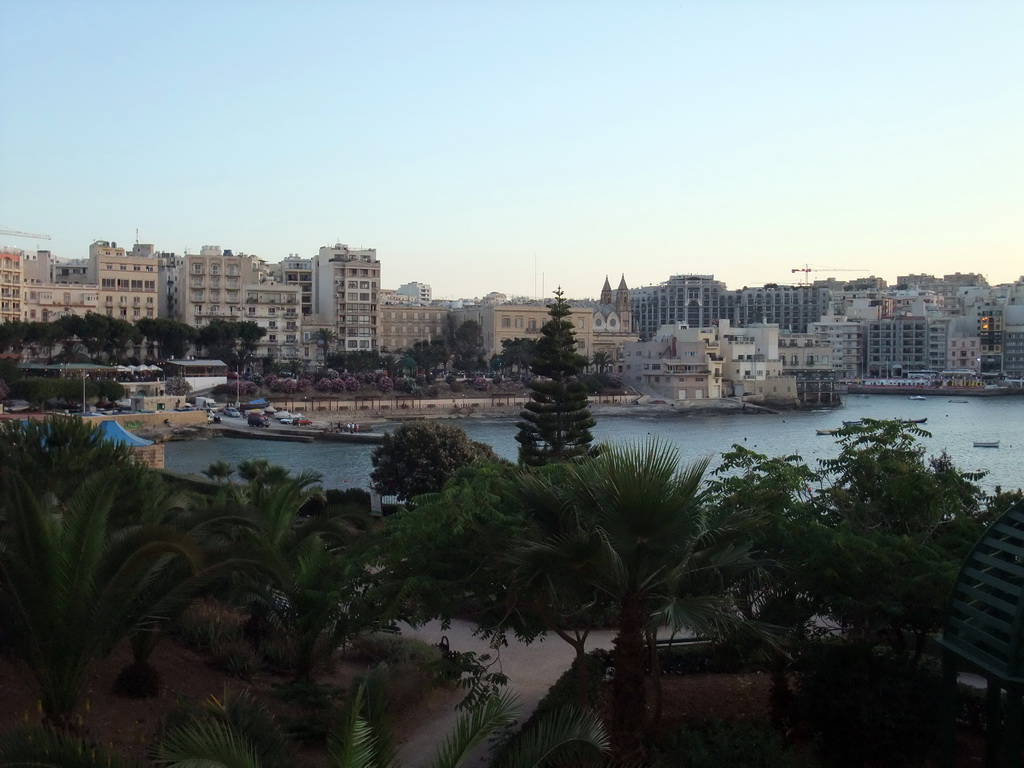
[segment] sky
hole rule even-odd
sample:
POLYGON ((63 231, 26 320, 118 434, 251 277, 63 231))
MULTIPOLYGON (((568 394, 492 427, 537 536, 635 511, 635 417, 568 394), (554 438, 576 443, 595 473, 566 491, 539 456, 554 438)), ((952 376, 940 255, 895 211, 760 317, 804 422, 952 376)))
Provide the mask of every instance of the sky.
POLYGON ((570 298, 597 297, 606 276, 634 287, 662 282, 677 274, 712 274, 732 288, 778 283, 814 278, 981 272, 994 284, 1024 276, 1024 2, 689 0, 360 1, 322 0, 5 0, 0 6, 4 61, 0 69, 0 228, 51 235, 49 242, 0 235, 0 243, 82 259, 95 239, 150 243, 176 253, 216 244, 275 262, 294 254, 307 258, 334 242, 377 249, 385 288, 413 281, 431 284, 435 298, 472 298, 491 292, 548 297, 559 285, 570 298))

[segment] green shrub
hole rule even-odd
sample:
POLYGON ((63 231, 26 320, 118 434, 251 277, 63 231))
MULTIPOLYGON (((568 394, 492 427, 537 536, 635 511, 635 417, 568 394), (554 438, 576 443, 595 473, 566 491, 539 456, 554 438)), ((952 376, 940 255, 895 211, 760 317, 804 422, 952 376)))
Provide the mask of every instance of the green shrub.
POLYGON ((812 758, 789 747, 781 736, 766 723, 738 721, 734 722, 714 721, 699 729, 680 728, 659 739, 654 748, 654 765, 658 768, 755 768, 811 768, 817 764, 812 758))
POLYGON ((245 617, 233 607, 211 598, 200 598, 187 607, 171 624, 169 631, 188 645, 200 650, 209 650, 219 646, 226 642, 241 638, 245 617))
POLYGON ((841 766, 883 765, 892 766, 919 764, 934 756, 939 743, 934 734, 941 732, 941 703, 944 691, 941 676, 937 670, 886 654, 873 647, 858 643, 824 642, 812 644, 801 656, 796 665, 798 680, 795 708, 797 727, 808 732, 819 743, 822 759, 830 765, 841 766))
POLYGON ((391 666, 407 664, 417 664, 425 666, 435 665, 441 657, 439 648, 420 639, 397 634, 380 632, 361 635, 352 642, 349 655, 354 660, 371 665, 386 663, 391 666))
POLYGON ((216 665, 234 677, 247 680, 262 667, 262 661, 260 655, 248 642, 240 638, 222 640, 211 648, 212 659, 216 665))
POLYGON ((383 670, 388 703, 392 711, 397 712, 422 700, 425 695, 439 684, 439 674, 442 658, 439 648, 417 638, 388 633, 370 633, 359 637, 353 642, 349 654, 352 659, 383 670))

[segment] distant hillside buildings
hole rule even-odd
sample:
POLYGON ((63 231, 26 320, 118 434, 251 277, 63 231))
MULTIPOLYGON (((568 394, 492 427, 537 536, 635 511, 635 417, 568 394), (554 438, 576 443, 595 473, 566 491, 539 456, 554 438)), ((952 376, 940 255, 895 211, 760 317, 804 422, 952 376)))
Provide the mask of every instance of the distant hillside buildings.
MULTIPOLYGON (((982 275, 957 273, 940 277, 924 274, 901 275, 890 288, 882 278, 816 281, 808 285, 769 285, 731 289, 709 274, 675 274, 662 283, 630 289, 623 274, 615 290, 607 277, 597 299, 570 301, 580 354, 606 362, 630 384, 675 399, 710 399, 727 392, 805 389, 842 378, 895 377, 923 371, 959 370, 969 375, 1024 377, 1024 278, 1010 285, 989 286, 982 275)), ((470 319, 480 324, 487 358, 501 353, 504 340, 537 338, 548 317, 546 300, 516 298, 497 291, 477 300, 435 301, 428 283, 411 281, 386 289, 377 250, 338 243, 324 246, 311 258, 292 253, 277 263, 212 245, 189 254, 160 253, 153 245, 136 243, 129 250, 103 239, 90 244, 87 258, 62 259, 47 251, 28 252, 0 246, 0 321, 52 321, 70 314, 99 313, 133 322, 146 318, 170 317, 200 328, 216 319, 254 321, 266 330, 257 353, 301 367, 317 365, 332 351, 403 352, 418 342, 447 338, 455 327, 470 319)))

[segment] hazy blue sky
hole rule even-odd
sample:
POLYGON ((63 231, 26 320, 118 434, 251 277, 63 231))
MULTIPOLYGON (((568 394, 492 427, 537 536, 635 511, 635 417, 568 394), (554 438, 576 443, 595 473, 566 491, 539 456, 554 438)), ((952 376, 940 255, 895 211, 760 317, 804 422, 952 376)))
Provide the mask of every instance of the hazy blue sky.
MULTIPOLYGON (((213 243, 276 260, 338 241, 379 250, 385 286, 416 280, 431 283, 436 297, 471 297, 494 291, 533 296, 561 284, 572 297, 596 296, 606 275, 635 287, 684 273, 713 273, 732 287, 799 280, 790 270, 805 264, 894 278, 904 272, 979 271, 995 283, 1015 280, 1024 270, 1024 1, 704 2, 453 2, 201 1, 7 0, 0 5, 4 60, 0 73, 0 227, 51 234, 56 255, 82 258, 93 239, 148 242, 179 253, 213 243)), ((31 240, 0 237, 2 243, 33 249, 31 240)))

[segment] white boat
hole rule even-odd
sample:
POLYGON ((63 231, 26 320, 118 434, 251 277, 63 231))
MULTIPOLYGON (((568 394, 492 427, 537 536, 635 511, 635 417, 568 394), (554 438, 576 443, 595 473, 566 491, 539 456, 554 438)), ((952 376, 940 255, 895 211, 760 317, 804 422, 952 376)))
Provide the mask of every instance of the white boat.
POLYGON ((977 448, 999 448, 1000 441, 974 441, 973 446, 977 448))
POLYGON ((924 396, 918 395, 914 395, 907 398, 910 400, 920 400, 922 401, 928 399, 924 396))

